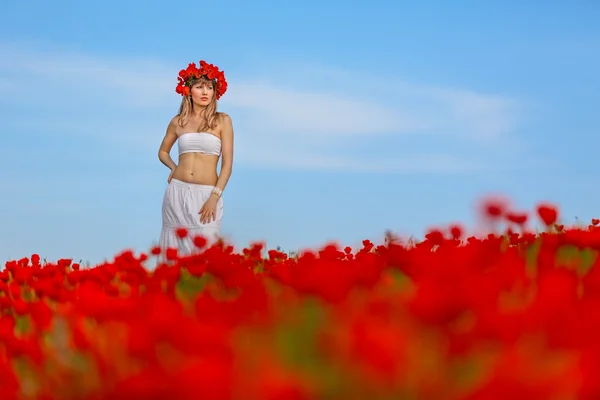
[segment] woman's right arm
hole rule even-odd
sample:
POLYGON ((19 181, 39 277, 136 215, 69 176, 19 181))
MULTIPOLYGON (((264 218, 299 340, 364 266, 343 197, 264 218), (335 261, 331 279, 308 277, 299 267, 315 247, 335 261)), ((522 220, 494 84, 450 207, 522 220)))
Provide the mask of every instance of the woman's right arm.
POLYGON ((158 153, 158 157, 160 161, 172 171, 174 171, 177 166, 170 156, 170 151, 177 139, 175 118, 172 119, 167 128, 166 133, 160 146, 158 153))

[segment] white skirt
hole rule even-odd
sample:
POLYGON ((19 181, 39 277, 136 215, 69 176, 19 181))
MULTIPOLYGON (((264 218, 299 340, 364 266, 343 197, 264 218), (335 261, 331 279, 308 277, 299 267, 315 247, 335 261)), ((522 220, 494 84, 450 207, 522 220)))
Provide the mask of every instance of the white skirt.
POLYGON ((201 223, 199 211, 211 195, 215 186, 189 183, 172 178, 165 191, 162 207, 162 228, 159 243, 160 249, 177 248, 180 255, 190 254, 198 250, 193 241, 194 237, 200 235, 207 239, 209 245, 218 240, 223 213, 223 198, 218 198, 216 212, 216 219, 208 223, 201 223), (185 228, 188 232, 188 236, 182 239, 177 236, 176 232, 177 228, 185 228))

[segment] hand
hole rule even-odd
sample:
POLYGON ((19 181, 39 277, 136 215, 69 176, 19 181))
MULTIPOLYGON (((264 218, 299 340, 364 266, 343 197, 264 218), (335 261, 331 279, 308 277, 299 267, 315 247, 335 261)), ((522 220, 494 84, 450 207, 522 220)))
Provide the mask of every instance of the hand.
POLYGON ((169 184, 174 174, 175 170, 174 168, 172 171, 171 169, 171 172, 168 178, 168 182, 169 184))
POLYGON ((199 212, 200 216, 200 222, 204 224, 209 223, 216 220, 217 199, 213 194, 204 204, 199 212))

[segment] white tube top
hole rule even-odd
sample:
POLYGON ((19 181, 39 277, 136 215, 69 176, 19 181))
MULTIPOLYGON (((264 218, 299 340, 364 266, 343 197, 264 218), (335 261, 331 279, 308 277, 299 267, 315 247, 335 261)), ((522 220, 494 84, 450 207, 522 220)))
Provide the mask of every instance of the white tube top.
POLYGON ((178 139, 178 147, 179 155, 194 152, 219 156, 221 153, 221 139, 214 135, 206 132, 190 132, 181 134, 178 139))

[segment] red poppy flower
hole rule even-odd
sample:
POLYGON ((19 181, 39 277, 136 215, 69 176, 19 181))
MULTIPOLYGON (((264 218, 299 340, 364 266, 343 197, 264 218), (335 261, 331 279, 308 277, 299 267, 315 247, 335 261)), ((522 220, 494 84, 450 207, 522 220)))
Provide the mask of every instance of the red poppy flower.
POLYGON ((558 218, 558 211, 556 207, 552 205, 548 204, 540 204, 537 208, 538 215, 545 225, 548 226, 552 225, 556 223, 558 218))

